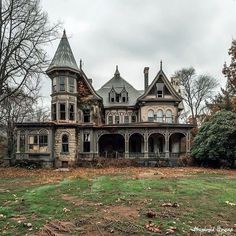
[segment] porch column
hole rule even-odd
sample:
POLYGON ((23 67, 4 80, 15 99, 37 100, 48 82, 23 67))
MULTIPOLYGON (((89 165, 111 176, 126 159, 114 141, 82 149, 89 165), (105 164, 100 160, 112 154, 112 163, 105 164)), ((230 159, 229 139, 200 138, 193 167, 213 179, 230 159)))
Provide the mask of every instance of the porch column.
POLYGON ((190 154, 191 144, 190 146, 191 140, 191 135, 189 130, 186 135, 186 155, 189 155, 190 154))
POLYGON ((125 133, 125 159, 128 159, 129 157, 129 137, 128 133, 125 133))
POLYGON ((20 132, 18 129, 17 134, 17 153, 21 152, 20 151, 20 132))
POLYGON ((144 135, 144 158, 148 158, 148 132, 145 132, 144 135))
POLYGON ((170 157, 169 148, 169 141, 170 135, 169 131, 166 131, 165 136, 165 158, 169 158, 170 157))

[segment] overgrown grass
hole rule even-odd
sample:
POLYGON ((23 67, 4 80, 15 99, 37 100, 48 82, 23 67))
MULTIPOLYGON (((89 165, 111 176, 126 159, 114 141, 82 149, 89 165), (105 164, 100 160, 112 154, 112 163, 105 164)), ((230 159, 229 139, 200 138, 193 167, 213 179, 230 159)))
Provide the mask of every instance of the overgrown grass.
MULTIPOLYGON (((72 201, 63 200, 62 195, 66 194, 91 203, 101 203, 105 206, 118 205, 126 205, 140 210, 140 215, 136 223, 142 225, 149 220, 144 214, 149 208, 161 213, 166 209, 161 206, 163 202, 178 202, 179 208, 167 208, 174 214, 168 218, 164 218, 158 217, 152 221, 157 224, 162 224, 162 227, 175 226, 178 228, 176 235, 185 235, 193 226, 204 227, 211 225, 217 226, 221 225, 225 222, 223 226, 232 227, 236 220, 236 207, 227 205, 226 201, 236 203, 236 180, 227 178, 223 175, 202 174, 182 178, 166 179, 134 179, 120 176, 122 175, 106 175, 97 177, 93 179, 65 179, 59 183, 39 186, 21 186, 10 188, 10 192, 0 193, 0 212, 4 217, 0 218, 0 235, 25 235, 28 231, 27 227, 23 227, 23 223, 18 223, 11 218, 19 215, 25 217, 24 222, 31 222, 33 225, 33 233, 36 233, 41 226, 47 221, 53 219, 73 220, 82 217, 91 215, 99 217, 96 206, 92 204, 84 206, 75 206, 72 201), (65 208, 70 210, 65 212, 65 208)), ((9 180, 6 178, 6 187, 9 180)), ((5 181, 1 179, 1 184, 5 181)))

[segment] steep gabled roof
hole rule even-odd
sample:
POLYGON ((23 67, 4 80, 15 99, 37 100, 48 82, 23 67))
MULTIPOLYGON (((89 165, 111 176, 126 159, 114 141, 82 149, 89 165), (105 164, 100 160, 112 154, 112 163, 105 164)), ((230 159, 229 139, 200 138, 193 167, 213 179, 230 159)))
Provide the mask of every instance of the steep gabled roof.
POLYGON ((129 106, 133 106, 136 104, 137 98, 142 94, 137 90, 124 79, 120 76, 120 73, 117 65, 114 75, 114 77, 112 78, 100 88, 97 92, 103 99, 104 108, 105 107, 119 107, 123 106, 125 107, 129 106), (120 93, 125 89, 128 93, 128 102, 124 103, 113 103, 109 101, 109 92, 113 89, 115 92, 120 93))
POLYGON ((79 71, 76 61, 73 54, 68 40, 66 34, 65 30, 64 29, 63 35, 61 39, 55 54, 51 63, 47 71, 51 70, 55 68, 66 68, 71 69, 77 71, 79 71))
MULTIPOLYGON (((152 82, 149 86, 147 90, 145 91, 143 95, 142 95, 138 98, 138 102, 139 101, 147 100, 145 98, 150 92, 154 86, 155 86, 159 79, 161 79, 167 88, 170 92, 173 97, 174 98, 170 100, 181 101, 182 101, 182 97, 176 91, 173 87, 172 85, 163 71, 161 66, 161 68, 156 76, 152 82)), ((164 98, 160 99, 158 98, 160 100, 167 100, 164 98)))
POLYGON ((89 81, 86 75, 82 69, 81 69, 79 73, 82 77, 88 87, 93 95, 95 99, 100 100, 102 100, 102 97, 100 96, 99 95, 94 89, 92 85, 89 81))

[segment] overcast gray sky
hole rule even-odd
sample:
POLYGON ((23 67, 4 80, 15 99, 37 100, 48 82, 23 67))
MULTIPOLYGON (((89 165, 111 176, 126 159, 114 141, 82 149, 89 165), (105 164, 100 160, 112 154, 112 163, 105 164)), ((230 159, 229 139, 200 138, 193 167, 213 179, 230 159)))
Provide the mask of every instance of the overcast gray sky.
MULTIPOLYGON (((143 89, 144 84, 143 79, 143 69, 146 65, 150 67, 150 83, 159 69, 160 60, 163 59, 163 70, 169 78, 175 71, 184 67, 194 66, 198 73, 206 73, 215 76, 221 82, 225 80, 221 72, 224 61, 229 61, 228 50, 231 44, 232 39, 236 37, 236 0, 230 0, 110 0, 42 0, 42 7, 48 14, 51 22, 61 21, 66 31, 75 57, 78 65, 81 57, 83 60, 84 70, 88 77, 93 79, 93 84, 96 89, 100 88, 103 84, 113 76, 115 69, 115 65, 119 65, 119 69, 122 77, 128 81, 137 89, 143 89)), ((49 96, 50 92, 50 85, 49 80, 43 82, 43 95, 49 96)), ((60 40, 54 42, 48 50, 50 59, 52 58, 60 40)))

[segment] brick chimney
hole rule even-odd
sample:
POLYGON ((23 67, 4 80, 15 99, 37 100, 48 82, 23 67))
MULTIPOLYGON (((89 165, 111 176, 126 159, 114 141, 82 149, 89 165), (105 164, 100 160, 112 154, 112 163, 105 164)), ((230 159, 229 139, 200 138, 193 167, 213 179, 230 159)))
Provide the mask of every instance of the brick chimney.
POLYGON ((144 70, 144 86, 145 92, 147 90, 149 83, 149 67, 145 67, 144 70))

